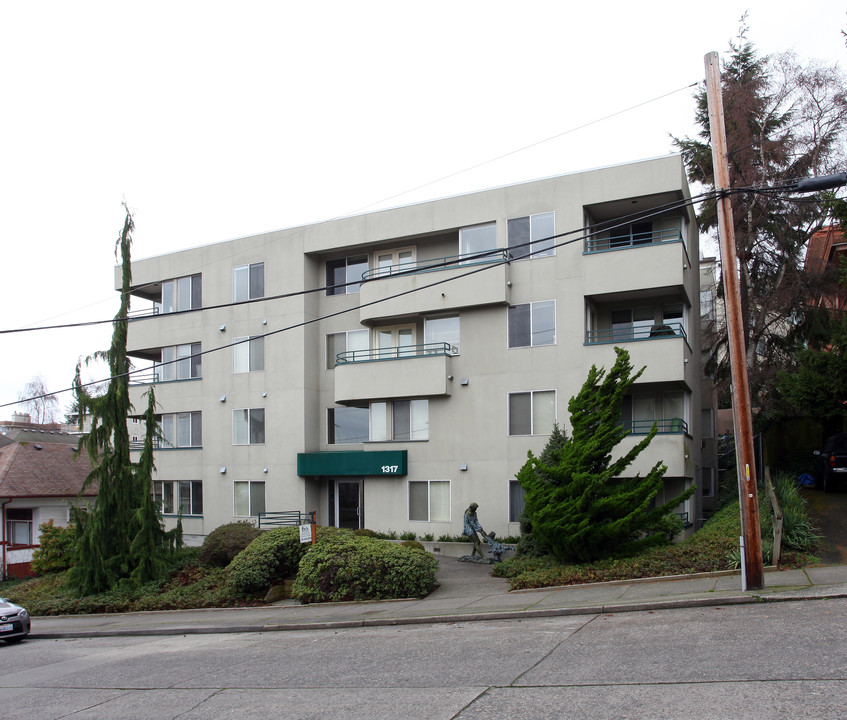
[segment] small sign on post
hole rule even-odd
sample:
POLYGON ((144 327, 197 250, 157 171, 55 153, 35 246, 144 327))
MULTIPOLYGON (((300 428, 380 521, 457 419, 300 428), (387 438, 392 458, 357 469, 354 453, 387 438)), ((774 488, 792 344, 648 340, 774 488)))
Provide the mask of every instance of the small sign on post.
POLYGON ((312 543, 312 524, 306 524, 304 525, 299 525, 300 544, 308 543, 312 543))

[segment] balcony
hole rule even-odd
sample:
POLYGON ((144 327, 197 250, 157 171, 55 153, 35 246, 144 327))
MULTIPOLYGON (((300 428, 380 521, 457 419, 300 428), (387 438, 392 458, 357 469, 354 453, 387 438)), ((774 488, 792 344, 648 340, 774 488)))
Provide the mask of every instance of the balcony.
POLYGON ((634 332, 622 335, 619 331, 590 331, 585 345, 584 362, 589 366, 593 364, 599 367, 610 368, 614 365, 616 358, 614 347, 619 344, 629 352, 632 365, 636 370, 647 366, 639 381, 643 383, 658 382, 681 382, 691 389, 698 381, 695 364, 689 363, 692 352, 683 333, 676 331, 666 334, 656 334, 651 336, 648 329, 646 333, 634 332))
POLYGON ((338 354, 334 373, 335 379, 335 404, 347 404, 383 399, 446 396, 450 394, 450 369, 454 348, 446 343, 430 343, 422 345, 351 351, 338 354))
MULTIPOLYGON (((683 289, 686 285, 686 272, 691 266, 686 247, 675 229, 675 240, 644 244, 623 244, 613 247, 598 244, 584 253, 583 269, 585 285, 585 294, 590 296, 637 291, 645 289, 670 288, 683 289), (614 252, 625 248, 632 248, 632 252, 614 252)), ((600 239, 592 239, 587 243, 601 243, 600 239)), ((609 243, 610 239, 605 239, 602 243, 609 243)))
POLYGON ((681 322, 669 322, 660 324, 637 326, 626 328, 619 327, 608 329, 588 330, 586 336, 586 344, 613 343, 642 340, 655 340, 673 337, 684 338, 687 342, 687 334, 681 322))
POLYGON ((688 425, 686 421, 678 417, 672 418, 658 418, 650 420, 638 420, 624 421, 621 423, 624 428, 630 431, 630 435, 647 435, 651 430, 655 422, 657 426, 657 434, 688 434, 688 425))
MULTIPOLYGON (((629 475, 640 474, 644 477, 658 461, 667 465, 666 478, 681 477, 693 477, 694 471, 693 461, 685 456, 689 453, 685 445, 691 441, 685 433, 665 433, 656 435, 647 447, 636 457, 634 461, 625 472, 629 475)), ((615 458, 621 457, 631 450, 635 445, 643 440, 643 436, 631 434, 621 440, 616 447, 614 453, 615 458)))
POLYGON ((360 292, 360 323, 371 324, 393 318, 495 304, 507 305, 510 299, 508 254, 506 250, 498 250, 489 255, 464 258, 458 255, 371 269, 364 274, 360 292), (449 282, 461 276, 461 282, 449 282))
POLYGON ((624 232, 616 230, 593 237, 586 238, 585 245, 585 253, 590 253, 629 248, 669 242, 682 242, 682 236, 680 230, 676 228, 670 228, 652 231, 639 232, 631 226, 624 232))

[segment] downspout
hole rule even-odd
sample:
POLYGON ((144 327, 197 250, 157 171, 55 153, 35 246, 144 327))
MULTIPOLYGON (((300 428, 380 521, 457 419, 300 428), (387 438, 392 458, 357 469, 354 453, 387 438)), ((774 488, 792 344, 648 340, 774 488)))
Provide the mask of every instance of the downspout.
POLYGON ((0 522, 2 522, 2 541, 0 541, 0 546, 2 546, 2 564, 0 564, 0 579, 5 579, 6 575, 7 562, 6 561, 6 549, 7 545, 6 534, 6 526, 7 526, 5 513, 6 505, 12 501, 12 497, 4 501, 0 507, 0 522))

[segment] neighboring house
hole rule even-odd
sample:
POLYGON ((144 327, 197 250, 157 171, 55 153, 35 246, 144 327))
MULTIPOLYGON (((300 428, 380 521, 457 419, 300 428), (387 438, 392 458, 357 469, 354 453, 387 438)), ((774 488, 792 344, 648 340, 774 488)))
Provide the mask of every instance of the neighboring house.
MULTIPOLYGON (((514 478, 530 451, 541 452, 556 421, 568 431, 568 401, 580 389, 592 364, 611 368, 616 344, 629 350, 635 368, 647 367, 625 403, 622 422, 634 432, 618 448, 626 452, 657 422, 659 433, 631 470, 645 474, 659 459, 668 465, 662 501, 683 491, 702 475, 703 414, 700 354, 698 235, 681 157, 673 156, 561 176, 237 239, 132 262, 132 298, 151 303, 146 315, 134 304, 127 349, 144 374, 135 378, 131 401, 140 415, 146 383, 155 383, 163 441, 155 460, 154 493, 170 526, 180 513, 186 537, 196 541, 224 522, 256 518, 265 511, 316 510, 319 524, 438 536, 460 534, 464 509, 476 500, 483 526, 502 535, 517 535, 524 494, 514 478)), ((691 527, 701 515, 699 493, 678 508, 691 527)))
POLYGON ((697 481, 701 503, 700 508, 706 517, 714 510, 720 485, 718 454, 718 441, 719 435, 717 428, 718 399, 713 379, 706 370, 711 354, 711 345, 715 336, 719 312, 723 313, 723 304, 718 295, 717 264, 716 257, 700 258, 700 289, 701 365, 701 403, 702 465, 699 477, 697 481))
MULTIPOLYGON (((2 523, 0 532, 0 576, 24 577, 28 575, 33 552, 39 545, 38 526, 51 520, 54 524, 63 526, 68 524, 70 507, 79 503, 78 496, 91 467, 86 455, 74 456, 75 446, 64 442, 44 442, 11 442, 0 448, 0 507, 2 523)), ((96 496, 96 486, 85 491, 84 499, 96 496)))
MULTIPOLYGON (((827 226, 814 233, 809 240, 803 270, 814 275, 822 275, 826 273, 836 274, 839 269, 840 258, 847 253, 847 238, 839 226, 827 226)), ((816 307, 832 310, 843 311, 847 305, 847 295, 840 285, 834 284, 833 291, 810 299, 809 303, 816 307)))

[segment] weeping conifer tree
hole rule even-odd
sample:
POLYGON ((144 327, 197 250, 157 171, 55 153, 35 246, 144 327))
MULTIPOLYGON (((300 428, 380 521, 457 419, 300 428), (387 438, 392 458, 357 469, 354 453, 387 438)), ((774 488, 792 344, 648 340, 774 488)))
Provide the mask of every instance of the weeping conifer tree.
POLYGON ((116 243, 116 258, 119 251, 122 264, 122 287, 120 309, 115 317, 111 347, 106 351, 97 352, 84 361, 105 360, 109 365, 110 379, 104 394, 92 395, 81 382, 81 364, 77 365, 74 386, 80 413, 91 416, 91 430, 80 440, 78 452, 86 451, 93 467, 85 481, 83 490, 95 484, 98 489, 95 503, 88 513, 79 514, 73 567, 69 572, 70 582, 84 595, 106 591, 121 583, 142 583, 157 577, 163 572, 173 540, 164 530, 160 513, 151 496, 154 440, 159 432, 155 417, 155 397, 152 388, 148 393, 145 442, 138 464, 131 461, 127 420, 132 408, 129 395, 129 373, 131 368, 126 349, 131 277, 130 254, 131 236, 134 226, 131 212, 125 206, 126 214, 123 229, 116 243))
POLYGON ((609 372, 592 366, 581 391, 569 401, 572 432, 570 437, 557 436, 555 446, 548 446, 539 458, 532 454, 516 476, 525 491, 525 512, 533 539, 544 550, 564 562, 586 562, 606 557, 631 555, 651 545, 668 541, 668 528, 678 519, 671 515, 674 508, 694 491, 694 487, 663 505, 651 507, 663 485, 666 466, 658 461, 646 476, 626 477, 626 470, 652 440, 658 430, 655 423, 648 434, 617 460, 612 461, 612 450, 629 433, 620 423, 623 398, 630 387, 640 376, 645 368, 633 375, 628 352, 616 347, 617 360, 609 372))

